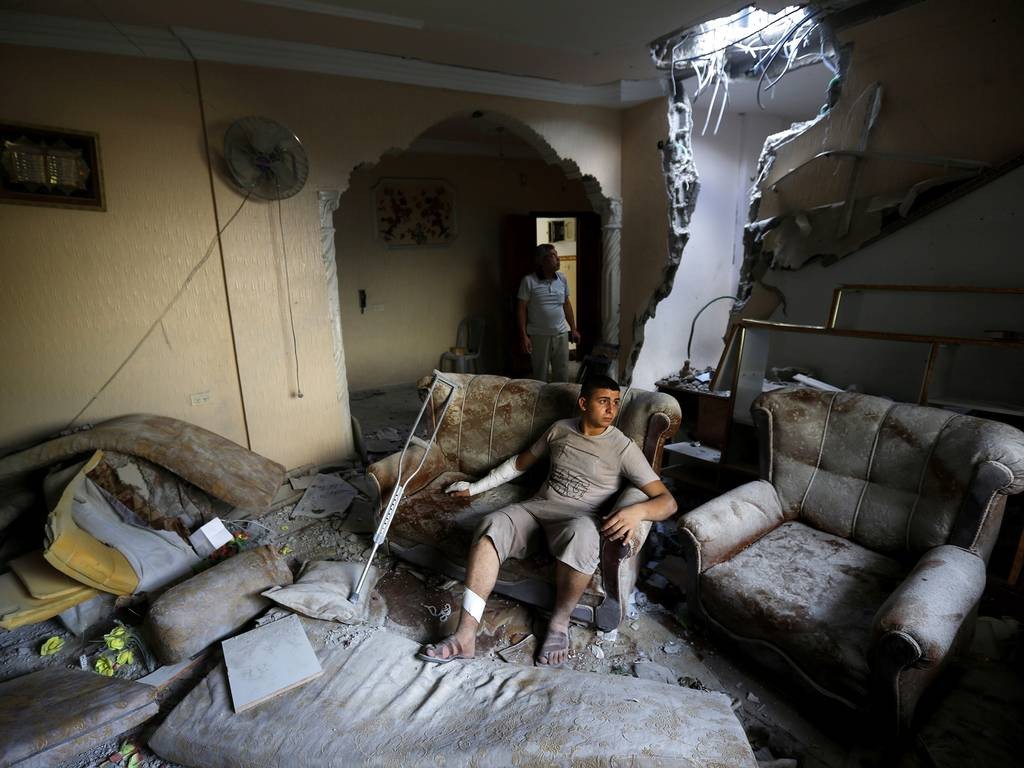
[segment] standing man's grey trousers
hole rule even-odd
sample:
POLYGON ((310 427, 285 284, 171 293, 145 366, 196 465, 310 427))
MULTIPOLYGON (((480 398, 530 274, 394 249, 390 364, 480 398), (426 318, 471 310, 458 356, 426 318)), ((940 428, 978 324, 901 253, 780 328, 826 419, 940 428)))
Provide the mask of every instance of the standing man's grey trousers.
POLYGON ((568 332, 554 335, 531 335, 532 350, 531 357, 533 378, 541 381, 562 382, 567 382, 568 352, 568 332), (550 379, 548 375, 549 366, 551 371, 550 379))

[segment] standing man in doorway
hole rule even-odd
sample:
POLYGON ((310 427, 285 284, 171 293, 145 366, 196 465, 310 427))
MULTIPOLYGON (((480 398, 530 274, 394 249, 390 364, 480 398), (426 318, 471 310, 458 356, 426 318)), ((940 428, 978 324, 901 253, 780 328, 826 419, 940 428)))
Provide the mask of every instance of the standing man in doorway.
POLYGON ((523 277, 517 295, 517 317, 522 349, 531 356, 533 378, 542 381, 567 382, 568 350, 569 339, 579 344, 580 340, 569 295, 568 280, 559 270, 559 257, 554 244, 537 245, 535 257, 536 271, 523 277))

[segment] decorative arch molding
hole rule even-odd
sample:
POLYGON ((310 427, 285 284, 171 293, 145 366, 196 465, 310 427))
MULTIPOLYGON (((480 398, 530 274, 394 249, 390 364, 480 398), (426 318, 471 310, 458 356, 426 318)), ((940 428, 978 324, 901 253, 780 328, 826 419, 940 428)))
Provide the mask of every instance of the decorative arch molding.
MULTIPOLYGON (((391 147, 376 158, 357 163, 349 174, 373 168, 384 157, 399 155, 411 150, 413 142, 421 135, 435 125, 455 119, 487 119, 490 124, 501 127, 529 145, 546 164, 559 167, 568 179, 580 181, 593 210, 602 217, 602 299, 601 314, 602 342, 618 346, 620 322, 621 244, 621 200, 604 194, 599 180, 592 175, 583 173, 576 161, 569 157, 562 157, 541 133, 523 121, 505 113, 489 110, 460 110, 440 120, 433 120, 416 133, 406 147, 391 147)), ((348 186, 348 180, 338 194, 344 194, 348 186)))

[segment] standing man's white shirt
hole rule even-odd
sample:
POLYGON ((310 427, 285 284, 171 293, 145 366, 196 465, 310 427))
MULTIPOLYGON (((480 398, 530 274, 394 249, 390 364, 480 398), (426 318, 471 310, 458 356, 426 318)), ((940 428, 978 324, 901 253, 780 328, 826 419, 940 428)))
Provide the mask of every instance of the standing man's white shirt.
POLYGON ((535 256, 536 271, 522 278, 517 296, 517 318, 523 350, 531 355, 532 376, 542 381, 567 381, 569 339, 580 342, 571 304, 567 279, 559 271, 559 255, 552 244, 537 245, 535 256))
POLYGON ((564 304, 569 295, 569 287, 565 275, 557 271, 551 280, 542 279, 535 273, 526 274, 520 283, 517 298, 527 303, 527 333, 531 336, 551 336, 568 332, 570 328, 565 316, 564 304))

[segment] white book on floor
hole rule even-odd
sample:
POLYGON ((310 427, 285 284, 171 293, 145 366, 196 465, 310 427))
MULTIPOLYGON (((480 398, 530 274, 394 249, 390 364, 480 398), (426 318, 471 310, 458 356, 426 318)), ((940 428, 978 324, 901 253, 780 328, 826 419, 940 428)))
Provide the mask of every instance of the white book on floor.
POLYGON ((294 614, 221 642, 235 714, 239 713, 322 675, 323 670, 298 617, 294 614))

